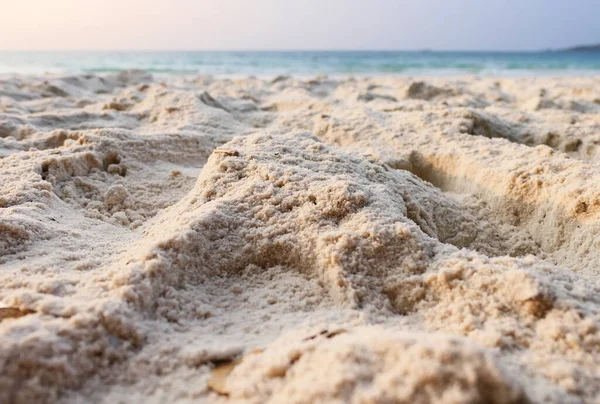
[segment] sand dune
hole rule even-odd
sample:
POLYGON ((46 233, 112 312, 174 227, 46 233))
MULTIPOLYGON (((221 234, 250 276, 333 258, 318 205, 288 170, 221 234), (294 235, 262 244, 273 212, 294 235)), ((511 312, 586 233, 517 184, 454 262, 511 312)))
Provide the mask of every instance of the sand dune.
POLYGON ((153 78, 142 71, 105 75, 0 78, 0 311, 0 402, 356 402, 436 402, 453 403, 596 402, 600 397, 600 165, 600 78, 333 78, 217 79, 210 77, 153 78), (227 376, 215 382, 211 370, 228 363, 227 376))

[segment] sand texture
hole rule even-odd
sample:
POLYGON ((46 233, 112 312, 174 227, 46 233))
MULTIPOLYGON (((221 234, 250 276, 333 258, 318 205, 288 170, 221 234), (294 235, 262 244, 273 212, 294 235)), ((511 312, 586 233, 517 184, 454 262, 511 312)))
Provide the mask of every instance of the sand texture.
POLYGON ((600 78, 332 78, 216 79, 209 77, 154 78, 140 71, 103 75, 0 78, 0 403, 166 402, 267 403, 561 403, 600 402, 600 78))

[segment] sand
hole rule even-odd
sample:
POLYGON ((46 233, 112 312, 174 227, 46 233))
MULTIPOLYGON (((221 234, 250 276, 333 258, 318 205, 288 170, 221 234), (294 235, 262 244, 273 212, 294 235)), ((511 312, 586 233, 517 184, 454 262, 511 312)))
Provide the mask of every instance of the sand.
POLYGON ((0 402, 38 402, 393 403, 456 403, 599 402, 600 390, 600 78, 333 78, 219 79, 208 77, 155 78, 143 72, 130 71, 112 75, 9 77, 0 78, 0 402))

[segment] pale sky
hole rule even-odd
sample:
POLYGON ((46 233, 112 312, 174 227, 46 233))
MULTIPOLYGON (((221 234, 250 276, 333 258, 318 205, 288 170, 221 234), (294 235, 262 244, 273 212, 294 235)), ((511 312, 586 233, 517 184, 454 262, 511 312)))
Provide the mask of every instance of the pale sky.
POLYGON ((533 50, 600 42, 600 0, 209 0, 0 0, 0 50, 249 50, 341 49, 436 50, 533 50))

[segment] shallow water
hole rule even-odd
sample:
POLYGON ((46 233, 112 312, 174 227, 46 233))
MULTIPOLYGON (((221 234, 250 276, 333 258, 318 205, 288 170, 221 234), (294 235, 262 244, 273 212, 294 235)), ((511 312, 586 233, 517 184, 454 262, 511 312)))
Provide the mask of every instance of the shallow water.
POLYGON ((109 72, 125 69, 137 68, 160 74, 198 74, 267 76, 281 74, 307 75, 320 74, 347 75, 461 75, 468 74, 522 76, 529 75, 600 74, 600 52, 448 52, 426 51, 411 52, 395 51, 277 51, 263 52, 245 51, 241 52, 223 51, 177 51, 173 52, 153 51, 111 51, 23 52, 0 52, 0 73, 40 74, 48 72, 58 73, 109 72))

